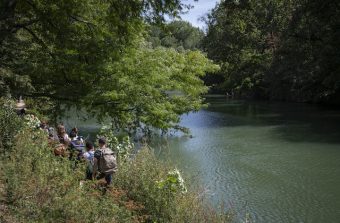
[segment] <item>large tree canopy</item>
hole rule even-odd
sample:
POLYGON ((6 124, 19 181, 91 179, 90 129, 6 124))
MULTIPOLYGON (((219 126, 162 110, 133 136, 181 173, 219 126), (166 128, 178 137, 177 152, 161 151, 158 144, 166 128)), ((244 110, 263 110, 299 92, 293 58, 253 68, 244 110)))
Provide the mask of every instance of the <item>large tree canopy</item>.
POLYGON ((208 31, 203 45, 209 57, 221 65, 221 75, 225 82, 219 87, 225 91, 232 91, 240 96, 270 98, 284 100, 339 103, 340 94, 339 73, 340 58, 339 53, 340 47, 339 43, 340 5, 339 1, 326 1, 308 0, 304 1, 294 0, 260 0, 256 1, 244 0, 223 0, 212 11, 207 18, 208 31))
POLYGON ((207 18, 208 31, 203 44, 204 48, 207 52, 209 57, 221 65, 221 75, 224 76, 224 83, 220 87, 226 91, 232 92, 242 96, 255 96, 255 94, 263 95, 265 86, 263 80, 265 72, 269 68, 273 53, 277 46, 277 42, 281 30, 286 24, 286 14, 290 12, 291 5, 287 2, 278 0, 279 1, 263 0, 255 1, 243 0, 237 1, 225 0, 220 2, 212 11, 207 18))
POLYGON ((19 88, 20 79, 24 88, 32 87, 36 90, 35 94, 41 93, 46 94, 47 92, 55 97, 65 98, 63 93, 69 93, 68 88, 72 88, 75 94, 85 92, 103 72, 103 64, 114 61, 120 58, 124 51, 140 34, 143 28, 143 18, 159 20, 160 15, 164 13, 176 14, 184 6, 178 1, 166 1, 163 6, 155 1, 124 1, 114 0, 108 1, 78 0, 58 0, 54 1, 34 0, 6 0, 1 2, 0 35, 0 67, 4 83, 5 80, 13 93, 22 93, 23 88, 19 88), (49 91, 42 92, 41 88, 50 88, 49 91))
POLYGON ((164 20, 164 15, 177 16, 184 9, 189 7, 178 0, 164 1, 147 0, 143 1, 137 0, 122 1, 118 0, 108 0, 102 1, 88 0, 3 0, 0 6, 1 15, 0 20, 0 90, 2 95, 37 97, 47 97, 53 100, 66 100, 80 106, 87 106, 92 110, 100 110, 99 116, 105 113, 121 123, 132 125, 140 122, 164 129, 174 127, 179 115, 190 110, 199 108, 200 96, 206 89, 198 77, 204 74, 208 70, 213 70, 217 68, 199 52, 188 52, 178 53, 172 50, 158 49, 151 49, 142 41, 146 22, 159 22, 164 20), (170 97, 169 91, 179 93, 170 97))
POLYGON ((340 105, 340 12, 340 1, 323 1, 309 0, 307 1, 295 1, 294 10, 290 17, 289 24, 282 32, 280 46, 276 52, 271 68, 267 74, 267 81, 270 85, 269 90, 271 97, 280 99, 304 101, 310 101, 337 104, 340 105))
POLYGON ((110 75, 103 75, 85 100, 89 103, 89 107, 96 107, 100 109, 102 114, 108 115, 115 119, 115 123, 119 125, 118 128, 129 127, 134 129, 142 124, 159 128, 165 130, 172 128, 177 129, 182 129, 177 124, 179 121, 179 115, 191 111, 196 111, 200 109, 202 102, 201 95, 207 92, 207 87, 205 87, 200 77, 204 76, 206 72, 213 72, 218 68, 208 60, 198 51, 188 51, 180 53, 173 49, 169 48, 156 48, 154 49, 144 45, 136 49, 132 49, 118 62, 108 65, 107 70, 110 75))

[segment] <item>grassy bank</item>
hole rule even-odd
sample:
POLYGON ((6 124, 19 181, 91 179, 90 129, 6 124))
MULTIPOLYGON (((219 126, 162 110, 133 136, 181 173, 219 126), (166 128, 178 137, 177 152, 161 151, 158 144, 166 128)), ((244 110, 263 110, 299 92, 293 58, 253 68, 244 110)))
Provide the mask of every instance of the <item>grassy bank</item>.
POLYGON ((11 107, 2 105, 0 111, 0 150, 1 154, 0 175, 0 222, 229 222, 230 215, 218 213, 204 204, 203 198, 197 192, 191 191, 186 192, 183 183, 177 175, 172 166, 163 163, 157 159, 149 148, 144 148, 131 159, 119 162, 119 171, 114 177, 113 184, 104 195, 101 181, 87 181, 81 184, 80 183, 84 178, 85 166, 81 163, 75 170, 67 158, 55 157, 46 139, 46 133, 38 129, 32 128, 25 124, 23 120, 14 113, 11 107))

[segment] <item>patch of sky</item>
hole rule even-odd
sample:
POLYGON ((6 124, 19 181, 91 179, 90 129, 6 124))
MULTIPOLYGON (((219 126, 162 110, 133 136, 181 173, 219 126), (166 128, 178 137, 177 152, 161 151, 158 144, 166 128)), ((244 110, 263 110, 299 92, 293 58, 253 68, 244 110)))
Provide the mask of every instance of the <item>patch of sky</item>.
MULTIPOLYGON (((205 29, 205 22, 200 19, 208 13, 216 6, 216 4, 220 2, 220 0, 200 0, 196 1, 192 0, 183 0, 184 5, 185 4, 189 4, 194 7, 184 14, 181 15, 182 20, 190 22, 193 26, 198 27, 203 30, 205 29)), ((167 20, 171 20, 168 17, 167 20)))
POLYGON ((216 4, 220 2, 220 0, 201 0, 197 1, 191 0, 186 0, 188 1, 184 1, 184 3, 189 4, 193 6, 193 8, 189 10, 189 12, 181 16, 183 20, 188 21, 194 26, 199 28, 204 29, 205 25, 205 23, 199 19, 201 18, 201 17, 206 15, 211 10, 214 8, 216 4))

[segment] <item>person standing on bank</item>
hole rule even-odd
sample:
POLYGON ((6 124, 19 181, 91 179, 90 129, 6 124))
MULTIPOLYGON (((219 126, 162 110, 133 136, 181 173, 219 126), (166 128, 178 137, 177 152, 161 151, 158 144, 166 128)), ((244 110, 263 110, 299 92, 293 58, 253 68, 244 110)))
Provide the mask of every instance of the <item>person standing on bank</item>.
POLYGON ((112 182, 112 176, 117 170, 117 166, 116 157, 114 153, 111 149, 106 147, 106 139, 104 138, 99 138, 98 143, 100 148, 96 150, 94 154, 93 175, 93 179, 100 179, 105 178, 107 185, 110 185, 112 182), (96 175, 99 170, 100 174, 98 176, 96 175))
POLYGON ((86 141, 86 149, 87 151, 83 154, 83 158, 84 158, 87 164, 86 171, 86 180, 93 180, 93 173, 94 155, 94 148, 93 143, 88 141, 87 143, 86 141))

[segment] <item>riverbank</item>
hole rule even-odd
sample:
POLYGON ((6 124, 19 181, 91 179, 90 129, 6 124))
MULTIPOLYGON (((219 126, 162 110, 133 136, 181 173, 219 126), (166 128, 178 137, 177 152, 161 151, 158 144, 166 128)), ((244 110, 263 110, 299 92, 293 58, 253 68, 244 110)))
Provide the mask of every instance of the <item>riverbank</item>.
POLYGON ((114 177, 113 186, 103 194, 102 181, 83 181, 84 177, 85 166, 80 164, 75 170, 67 158, 55 157, 48 143, 46 133, 38 129, 27 126, 22 119, 14 113, 12 107, 2 105, 0 110, 1 168, 0 180, 2 189, 0 197, 1 207, 5 210, 0 217, 1 222, 119 222, 228 222, 232 216, 228 214, 221 214, 206 205, 203 198, 196 192, 190 190, 186 192, 181 189, 178 174, 171 165, 163 163, 156 158, 150 148, 144 148, 132 159, 118 163, 118 172, 114 177))

